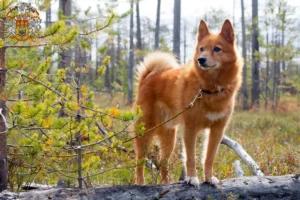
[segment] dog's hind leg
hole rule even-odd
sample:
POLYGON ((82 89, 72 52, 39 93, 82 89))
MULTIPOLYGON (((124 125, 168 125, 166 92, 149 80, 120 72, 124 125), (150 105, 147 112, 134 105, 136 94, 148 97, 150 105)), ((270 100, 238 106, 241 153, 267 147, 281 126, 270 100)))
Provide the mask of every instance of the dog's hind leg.
MULTIPOLYGON (((154 131, 151 131, 146 133, 142 136, 135 138, 134 142, 135 146, 136 160, 136 165, 137 165, 135 170, 136 174, 136 184, 141 185, 145 184, 144 183, 144 171, 145 159, 147 155, 147 153, 151 146, 154 134, 154 131)), ((151 125, 149 123, 145 125, 146 130, 149 129, 151 125)), ((136 124, 138 124, 142 122, 140 119, 136 124)))
POLYGON ((162 183, 167 184, 169 181, 168 173, 169 169, 168 162, 169 164, 169 159, 174 151, 176 138, 176 128, 168 128, 170 129, 164 128, 160 128, 159 131, 158 135, 158 139, 160 144, 160 153, 161 159, 160 157, 161 168, 160 168, 162 180, 161 181, 162 183))

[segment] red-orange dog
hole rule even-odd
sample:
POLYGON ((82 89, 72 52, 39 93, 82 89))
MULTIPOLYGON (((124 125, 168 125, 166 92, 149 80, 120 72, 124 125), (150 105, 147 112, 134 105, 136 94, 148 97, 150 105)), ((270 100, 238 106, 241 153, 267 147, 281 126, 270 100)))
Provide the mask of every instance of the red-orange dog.
MULTIPOLYGON (((136 104, 142 108, 143 115, 136 124, 144 123, 146 130, 151 128, 179 113, 185 109, 199 92, 202 88, 202 97, 196 100, 193 107, 182 114, 173 120, 154 130, 146 133, 143 137, 139 137, 135 139, 136 156, 137 163, 145 159, 147 151, 150 147, 155 135, 160 143, 161 159, 162 166, 161 169, 162 183, 168 183, 168 168, 167 163, 174 149, 176 137, 176 129, 179 124, 184 125, 184 140, 187 158, 186 163, 187 176, 185 181, 196 186, 200 183, 197 176, 195 157, 196 144, 196 137, 201 130, 208 129, 210 130, 207 143, 206 152, 204 155, 204 180, 212 184, 218 184, 218 179, 213 176, 213 164, 217 150, 234 108, 234 102, 235 96, 241 84, 241 74, 243 62, 237 53, 234 30, 230 21, 225 21, 219 34, 211 34, 205 22, 201 20, 198 30, 198 34, 194 56, 192 61, 181 68, 172 54, 161 52, 157 52, 151 53, 145 57, 144 62, 139 66, 138 73, 138 93, 136 104)), ((136 168, 136 184, 144 184, 144 166, 139 164, 136 168)))

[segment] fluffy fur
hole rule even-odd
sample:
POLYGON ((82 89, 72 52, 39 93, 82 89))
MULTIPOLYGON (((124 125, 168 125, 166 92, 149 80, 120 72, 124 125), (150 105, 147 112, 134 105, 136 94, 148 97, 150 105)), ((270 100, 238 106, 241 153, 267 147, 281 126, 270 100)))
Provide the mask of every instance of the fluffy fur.
POLYGON ((151 146, 153 137, 157 137, 160 144, 160 153, 162 165, 160 169, 163 183, 168 183, 168 161, 174 149, 176 136, 177 125, 183 125, 185 130, 183 138, 186 150, 186 166, 187 176, 186 181, 193 185, 197 186, 199 182, 197 175, 195 158, 196 152, 196 138, 199 132, 205 129, 209 130, 203 168, 204 166, 204 180, 213 184, 217 184, 217 180, 213 175, 213 164, 215 156, 226 126, 233 111, 234 105, 234 98, 241 84, 241 78, 242 60, 239 56, 236 49, 234 31, 229 20, 225 21, 219 34, 211 34, 205 22, 201 20, 198 31, 194 56, 191 62, 182 67, 178 67, 177 61, 172 54, 161 52, 154 52, 145 57, 145 61, 140 65, 138 73, 138 93, 135 105, 139 105, 143 112, 143 116, 135 124, 144 123, 146 129, 149 129, 175 115, 185 109, 190 103, 198 92, 200 88, 211 91, 213 94, 203 94, 201 99, 197 99, 193 107, 175 119, 162 126, 135 139, 136 160, 138 165, 136 168, 136 184, 144 184, 144 166, 139 163, 145 159, 148 150, 151 146), (205 62, 200 63, 199 58, 205 58, 205 62))

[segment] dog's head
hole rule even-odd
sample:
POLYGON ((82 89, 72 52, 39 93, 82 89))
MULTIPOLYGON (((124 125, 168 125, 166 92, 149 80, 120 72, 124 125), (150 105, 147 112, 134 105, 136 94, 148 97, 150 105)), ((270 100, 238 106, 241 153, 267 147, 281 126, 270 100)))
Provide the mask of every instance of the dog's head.
POLYGON ((235 62, 237 58, 236 53, 235 38, 235 34, 231 22, 227 19, 223 24, 222 28, 219 34, 211 34, 207 25, 204 20, 201 20, 198 30, 196 49, 195 53, 194 58, 195 63, 203 70, 212 70, 222 68, 226 64, 230 63, 235 62))

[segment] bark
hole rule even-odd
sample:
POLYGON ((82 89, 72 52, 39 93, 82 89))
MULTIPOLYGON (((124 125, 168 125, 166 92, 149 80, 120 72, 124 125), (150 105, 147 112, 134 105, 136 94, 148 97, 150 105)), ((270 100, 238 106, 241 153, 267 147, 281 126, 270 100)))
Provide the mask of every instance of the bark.
POLYGON ((173 28, 173 52, 177 57, 179 61, 180 59, 180 35, 181 27, 180 29, 181 19, 181 0, 174 0, 174 11, 173 28))
MULTIPOLYGON (((110 73, 110 69, 108 64, 106 67, 105 76, 105 80, 104 84, 108 91, 110 91, 111 87, 110 75, 109 77, 110 73)), ((108 51, 108 55, 109 55, 113 54, 111 52, 111 48, 109 48, 108 51)))
MULTIPOLYGON (((5 48, 0 48, 0 192, 1 192, 7 188, 7 167, 6 163, 7 157, 7 151, 6 134, 7 130, 6 119, 6 100, 5 102, 6 97, 4 96, 4 92, 6 85, 6 75, 7 71, 5 63, 6 62, 5 55, 5 48)), ((4 18, 0 18, 0 38, 4 40, 4 31, 5 25, 4 27, 5 20, 4 18)))
POLYGON ((266 80, 265 85, 265 108, 267 108, 268 104, 268 83, 270 78, 269 76, 270 72, 269 74, 270 64, 269 48, 268 46, 269 44, 269 30, 267 26, 266 35, 266 61, 267 59, 266 68, 266 77, 265 82, 266 80))
POLYGON ((118 28, 118 32, 119 32, 117 36, 117 51, 116 58, 116 62, 119 66, 121 59, 121 34, 120 30, 121 31, 119 27, 118 28))
MULTIPOLYGON (((284 50, 282 53, 282 71, 284 72, 286 69, 286 65, 285 60, 284 56, 285 58, 284 50)), ((283 28, 282 33, 282 44, 281 44, 283 48, 285 45, 285 33, 283 28)))
MULTIPOLYGON (((48 9, 46 11, 46 27, 52 26, 51 25, 51 4, 48 9)), ((51 62, 49 69, 47 70, 47 74, 51 74, 52 63, 51 62)), ((49 76, 49 81, 52 82, 52 76, 49 76)))
POLYGON ((248 102, 248 97, 247 80, 247 63, 246 46, 246 33, 245 20, 244 11, 245 13, 244 6, 244 0, 241 0, 241 8, 242 16, 241 20, 242 26, 242 52, 244 60, 243 75, 243 84, 242 88, 243 100, 243 108, 244 110, 248 110, 249 109, 248 102))
POLYGON ((251 102, 252 100, 252 105, 259 105, 260 90, 259 85, 260 81, 259 70, 259 59, 255 56, 256 52, 259 52, 259 48, 258 37, 259 37, 258 30, 258 0, 252 0, 252 31, 253 29, 252 38, 252 97, 251 102))
POLYGON ((157 6, 156 21, 155 36, 155 44, 154 49, 159 49, 159 42, 160 38, 159 40, 160 28, 160 14, 161 0, 157 0, 157 6))
POLYGON ((275 200, 282 199, 286 200, 293 199, 300 199, 300 182, 299 175, 286 175, 284 176, 250 177, 244 177, 222 180, 220 185, 217 187, 202 183, 199 188, 194 187, 183 183, 176 183, 165 185, 154 185, 138 186, 134 185, 126 186, 113 186, 99 187, 80 190, 78 189, 57 188, 41 191, 34 191, 18 193, 11 193, 6 191, 0 194, 0 199, 6 200, 11 199, 19 199, 23 200, 42 199, 98 199, 109 200, 113 199, 130 200, 150 200, 159 199, 170 200, 215 199, 246 199, 275 200))
POLYGON ((111 53, 110 58, 111 58, 110 62, 111 66, 111 78, 110 76, 111 87, 113 87, 113 84, 115 80, 115 62, 116 64, 115 57, 115 48, 114 37, 111 45, 111 53))
POLYGON ((96 45, 95 43, 96 47, 96 56, 95 61, 96 59, 95 65, 96 63, 95 70, 95 76, 97 73, 98 69, 100 66, 100 60, 99 62, 100 58, 98 50, 99 46, 98 37, 96 37, 96 45))
POLYGON ((52 26, 51 25, 51 4, 48 9, 46 11, 46 27, 52 26))
POLYGON ((186 32, 186 21, 184 21, 184 43, 183 41, 184 45, 184 51, 183 62, 186 63, 186 51, 187 47, 186 32))
MULTIPOLYGON (((129 52, 130 52, 129 57, 129 61, 128 78, 128 102, 130 105, 133 101, 133 77, 134 53, 133 36, 133 12, 131 12, 130 19, 130 47, 129 52)), ((131 8, 133 11, 133 0, 131 0, 131 8)))
MULTIPOLYGON (((121 68, 121 31, 119 26, 118 29, 119 34, 117 36, 117 43, 116 58, 116 64, 117 68, 121 68)), ((122 80, 123 82, 122 77, 120 72, 119 70, 116 74, 115 81, 120 85, 122 85, 122 80)))
MULTIPOLYGON (((60 54, 61 58, 61 62, 60 60, 58 67, 60 69, 65 68, 70 66, 71 59, 72 55, 72 51, 70 49, 68 50, 62 51, 60 54)), ((71 16, 71 0, 60 0, 59 3, 59 9, 62 10, 64 15, 67 16, 71 16)), ((67 21, 66 24, 69 25, 70 25, 70 22, 67 21)), ((69 75, 71 74, 66 74, 69 75)))
POLYGON ((136 35, 137 41, 137 49, 141 50, 143 49, 142 46, 141 30, 140 18, 139 7, 139 0, 136 3, 136 21, 137 25, 136 23, 137 27, 136 35))

